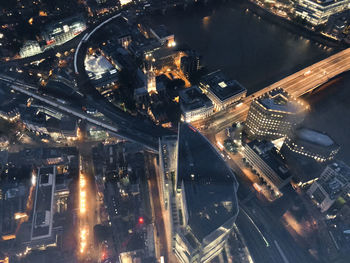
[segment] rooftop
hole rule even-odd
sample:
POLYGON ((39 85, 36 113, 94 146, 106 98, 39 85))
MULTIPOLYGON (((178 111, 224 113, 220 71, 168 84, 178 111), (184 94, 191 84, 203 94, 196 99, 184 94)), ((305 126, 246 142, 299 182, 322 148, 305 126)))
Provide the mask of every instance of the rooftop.
POLYGON ((156 26, 151 28, 151 29, 154 33, 155 34, 156 34, 158 38, 163 39, 161 38, 166 38, 170 36, 173 36, 173 34, 169 32, 169 31, 165 25, 160 25, 156 26))
POLYGON ((221 70, 220 70, 213 72, 203 77, 200 82, 213 93, 222 101, 223 101, 235 95, 245 91, 246 89, 237 81, 228 79, 221 70))
POLYGON ((296 100, 292 99, 288 93, 281 89, 277 89, 279 90, 274 90, 269 92, 265 94, 261 97, 256 100, 261 104, 261 105, 269 110, 273 111, 295 114, 300 112, 304 110, 304 107, 302 107, 301 103, 296 100))
POLYGON ((205 106, 209 107, 212 106, 212 103, 208 97, 204 94, 201 91, 197 86, 193 86, 193 87, 180 91, 179 94, 182 107, 187 111, 193 110, 205 106))
POLYGON ((296 131, 296 132, 299 139, 303 140, 322 146, 328 147, 334 144, 336 144, 335 143, 332 138, 325 133, 318 132, 318 131, 306 128, 301 128, 296 131))
POLYGON ((196 238, 201 241, 208 235, 217 229, 230 219, 237 215, 238 211, 238 206, 236 192, 237 192, 238 184, 233 173, 218 153, 208 141, 197 131, 189 125, 182 123, 179 129, 178 169, 178 188, 183 184, 185 193, 188 216, 188 225, 196 238))
POLYGON ((255 153, 259 155, 262 160, 283 180, 289 179, 288 178, 292 175, 291 174, 281 158, 278 154, 272 143, 263 140, 261 141, 256 140, 249 142, 248 145, 255 153))
POLYGON ((44 238, 51 236, 52 226, 52 216, 53 208, 52 210, 53 195, 54 191, 53 178, 55 175, 55 167, 44 167, 38 170, 38 176, 35 196, 35 200, 33 214, 32 231, 31 240, 44 238))

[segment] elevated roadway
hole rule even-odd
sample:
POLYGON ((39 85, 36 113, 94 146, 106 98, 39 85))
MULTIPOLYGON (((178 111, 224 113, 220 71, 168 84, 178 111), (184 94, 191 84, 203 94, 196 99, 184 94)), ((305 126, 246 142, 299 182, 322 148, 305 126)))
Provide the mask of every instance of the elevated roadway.
POLYGON ((314 90, 324 83, 340 74, 350 70, 350 48, 348 48, 312 65, 289 76, 246 97, 241 104, 227 108, 227 109, 216 113, 204 120, 200 120, 193 123, 193 125, 200 129, 205 133, 216 133, 235 122, 240 121, 244 121, 247 115, 251 101, 267 92, 278 88, 282 88, 293 96, 297 98, 314 90))
POLYGON ((126 140, 135 142, 141 144, 153 152, 158 152, 158 136, 152 136, 146 133, 128 127, 127 123, 123 123, 117 124, 96 118, 80 110, 73 107, 68 104, 64 103, 57 99, 52 98, 46 95, 37 93, 35 90, 36 88, 32 86, 18 81, 6 76, 0 75, 0 80, 8 85, 12 89, 20 93, 24 94, 47 104, 56 108, 61 111, 69 114, 79 118, 100 127, 121 138, 126 140))

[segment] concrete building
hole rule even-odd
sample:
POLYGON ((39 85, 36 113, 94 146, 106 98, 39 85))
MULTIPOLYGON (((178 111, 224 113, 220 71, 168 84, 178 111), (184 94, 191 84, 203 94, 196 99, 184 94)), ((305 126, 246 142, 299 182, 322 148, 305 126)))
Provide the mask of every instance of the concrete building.
POLYGON ((271 140, 283 137, 289 133, 291 129, 301 122, 304 118, 307 107, 301 102, 293 98, 286 92, 282 89, 277 89, 271 91, 252 101, 245 124, 245 130, 250 138, 265 139, 271 140))
POLYGON ((350 188, 350 167, 344 163, 339 161, 335 161, 327 166, 320 176, 318 180, 312 184, 307 193, 316 203, 319 208, 320 208, 321 212, 325 212, 338 200, 344 201, 349 200, 350 188))
POLYGON ((332 15, 343 11, 349 9, 350 0, 297 0, 295 8, 295 15, 301 17, 314 26, 319 26, 317 25, 325 24, 328 20, 328 18, 332 15))
POLYGON ((239 101, 246 96, 247 91, 240 83, 235 80, 231 80, 226 77, 220 69, 216 71, 211 73, 203 77, 200 81, 200 87, 203 92, 208 96, 213 103, 215 110, 219 111, 226 108, 228 106, 239 101))
POLYGON ((293 155, 297 155, 299 157, 311 158, 318 162, 324 162, 333 160, 338 151, 339 151, 340 147, 330 136, 325 133, 310 129, 302 127, 296 129, 291 131, 287 136, 282 146, 281 151, 282 155, 287 159, 292 158, 293 155))
POLYGON ((163 183, 163 192, 169 219, 166 224, 170 224, 171 234, 171 242, 174 253, 180 262, 209 262, 221 252, 224 247, 235 222, 238 212, 238 205, 236 193, 238 186, 235 176, 218 153, 211 145, 197 130, 185 123, 181 123, 179 129, 179 133, 177 143, 175 138, 162 138, 160 144, 160 153, 161 171, 163 183))
POLYGON ((288 169, 285 165, 281 156, 279 156, 274 146, 271 142, 261 141, 254 140, 244 146, 244 156, 248 162, 257 173, 272 189, 277 196, 279 194, 279 190, 289 183, 292 177, 292 176, 288 169))
POLYGON ((38 42, 36 41, 26 41, 22 47, 21 48, 19 52, 19 53, 22 58, 29 57, 38 54, 42 52, 42 50, 38 42))
POLYGON ((193 87, 183 90, 179 92, 180 102, 180 106, 182 114, 183 120, 186 122, 190 122, 195 121, 200 119, 204 119, 212 114, 214 109, 213 105, 209 98, 204 94, 202 92, 197 86, 193 86, 193 87))

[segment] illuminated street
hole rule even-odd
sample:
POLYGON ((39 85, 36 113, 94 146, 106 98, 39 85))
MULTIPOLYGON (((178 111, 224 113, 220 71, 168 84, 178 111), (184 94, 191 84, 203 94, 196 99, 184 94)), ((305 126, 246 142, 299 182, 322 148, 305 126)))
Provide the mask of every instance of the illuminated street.
POLYGON ((243 0, 239 1, 195 0, 149 0, 145 1, 115 0, 19 0, 4 2, 0 8, 0 263, 309 263, 347 263, 350 250, 350 142, 348 137, 350 106, 350 0, 243 0))

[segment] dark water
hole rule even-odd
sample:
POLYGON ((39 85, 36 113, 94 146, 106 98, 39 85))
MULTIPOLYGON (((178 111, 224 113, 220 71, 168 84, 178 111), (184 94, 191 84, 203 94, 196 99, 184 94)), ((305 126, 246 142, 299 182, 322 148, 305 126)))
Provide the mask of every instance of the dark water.
MULTIPOLYGON (((205 64, 210 70, 221 68, 231 77, 236 79, 246 86, 250 94, 284 77, 333 54, 338 51, 330 48, 325 47, 290 32, 279 25, 270 22, 256 16, 250 12, 246 12, 239 4, 227 3, 221 6, 193 9, 186 12, 176 12, 155 18, 156 22, 165 24, 174 33, 179 44, 187 44, 201 53, 205 64)), ((326 132, 334 138, 342 147, 337 157, 350 164, 350 72, 323 86, 323 90, 305 98, 311 105, 312 110, 304 123, 309 127, 326 132)))
POLYGON ((341 148, 336 158, 343 160, 350 166, 350 72, 348 72, 337 78, 322 86, 317 93, 306 96, 305 99, 310 103, 311 111, 305 120, 305 124, 316 129, 327 132, 341 147, 341 148))
POLYGON ((156 22, 165 24, 175 35, 176 41, 180 44, 186 44, 200 52, 203 57, 204 63, 210 70, 222 69, 231 77, 238 80, 247 88, 249 93, 253 92, 305 67, 318 61, 332 54, 335 50, 320 45, 299 36, 278 25, 258 17, 251 12, 245 12, 245 8, 237 4, 227 3, 219 6, 200 7, 187 11, 179 11, 155 18, 156 22))

